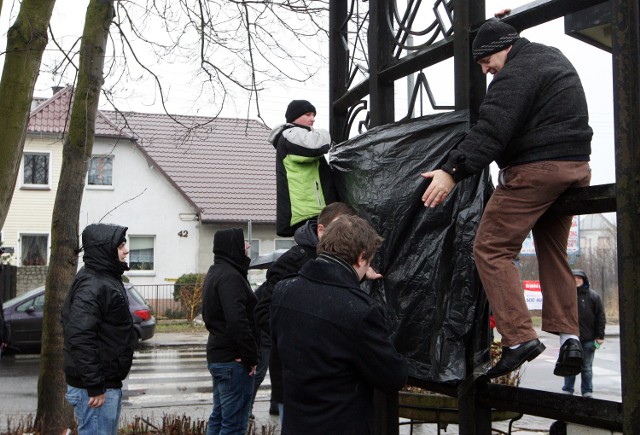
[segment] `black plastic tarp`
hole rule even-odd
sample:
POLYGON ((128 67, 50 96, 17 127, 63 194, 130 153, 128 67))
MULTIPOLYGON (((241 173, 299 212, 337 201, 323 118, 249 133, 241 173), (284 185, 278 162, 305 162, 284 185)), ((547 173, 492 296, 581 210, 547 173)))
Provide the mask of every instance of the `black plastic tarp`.
POLYGON ((458 183, 442 206, 426 209, 420 199, 429 183, 420 174, 440 167, 449 151, 468 131, 468 112, 461 111, 428 116, 374 128, 359 136, 335 146, 329 157, 341 199, 355 207, 361 215, 369 220, 385 240, 373 264, 385 277, 381 280, 369 282, 367 291, 385 304, 391 324, 396 348, 409 359, 410 376, 428 381, 447 382, 464 380, 470 370, 486 363, 488 356, 488 323, 485 297, 473 262, 472 245, 484 205, 492 188, 488 170, 458 183))

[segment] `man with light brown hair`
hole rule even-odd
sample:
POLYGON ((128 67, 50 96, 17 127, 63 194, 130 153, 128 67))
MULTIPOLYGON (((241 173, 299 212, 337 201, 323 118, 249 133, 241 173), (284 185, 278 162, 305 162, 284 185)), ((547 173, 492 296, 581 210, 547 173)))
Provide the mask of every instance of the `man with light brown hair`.
POLYGON ((342 216, 333 221, 325 230, 318 246, 318 257, 306 263, 297 276, 280 281, 274 290, 270 320, 272 341, 280 356, 284 391, 284 414, 282 434, 369 434, 374 432, 374 415, 373 394, 374 388, 386 393, 398 391, 407 382, 407 361, 394 349, 381 305, 360 289, 360 285, 382 240, 368 222, 357 216, 342 216))

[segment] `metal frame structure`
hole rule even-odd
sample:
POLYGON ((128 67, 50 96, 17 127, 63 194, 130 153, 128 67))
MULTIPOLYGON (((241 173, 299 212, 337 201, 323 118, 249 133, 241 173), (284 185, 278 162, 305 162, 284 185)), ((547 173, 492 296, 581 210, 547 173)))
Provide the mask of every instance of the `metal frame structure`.
MULTIPOLYGON (((554 205, 567 214, 584 214, 616 211, 617 215, 618 237, 618 278, 621 342, 622 403, 577 397, 494 384, 470 378, 455 386, 411 380, 411 384, 459 398, 460 434, 491 434, 490 409, 495 408, 582 424, 633 434, 640 428, 640 327, 638 313, 640 309, 640 269, 637 265, 640 254, 640 226, 636 223, 640 212, 640 43, 640 6, 638 0, 609 0, 611 4, 612 48, 616 169, 616 183, 577 189, 566 193, 554 205)), ((369 0, 367 12, 357 10, 366 0, 331 0, 330 5, 330 71, 331 135, 338 142, 347 139, 354 128, 360 133, 365 129, 394 122, 394 82, 452 57, 454 64, 455 110, 469 109, 472 117, 476 114, 485 93, 486 81, 479 68, 472 63, 470 49, 475 32, 486 16, 484 0, 438 0, 429 5, 420 0, 407 0, 403 15, 398 13, 395 0, 369 0), (418 9, 432 7, 434 20, 423 29, 414 30, 418 9), (425 42, 412 44, 413 37, 420 38, 425 42)), ((608 0, 536 0, 515 10, 504 20, 520 31, 604 3, 608 0)), ((397 396, 378 395, 376 399, 376 434, 398 434, 397 396)), ((422 75, 410 99, 415 105, 420 85, 428 93, 432 106, 436 106, 426 78, 422 75)))

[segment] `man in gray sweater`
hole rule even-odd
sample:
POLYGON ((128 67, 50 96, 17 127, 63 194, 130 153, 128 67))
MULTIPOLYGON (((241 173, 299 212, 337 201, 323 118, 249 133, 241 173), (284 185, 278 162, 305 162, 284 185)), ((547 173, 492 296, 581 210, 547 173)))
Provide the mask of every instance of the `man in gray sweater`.
POLYGON ((560 336, 560 354, 553 374, 560 376, 572 376, 580 372, 583 356, 580 341, 574 279, 566 255, 571 217, 554 213, 550 208, 556 199, 569 188, 589 186, 592 130, 589 126, 586 98, 578 74, 570 62, 558 49, 531 42, 520 36, 514 27, 492 18, 481 26, 473 43, 473 58, 482 68, 484 74, 491 73, 493 78, 479 112, 478 120, 465 137, 449 155, 440 169, 422 174, 430 183, 422 198, 425 207, 436 207, 446 199, 458 181, 479 172, 494 160, 500 169, 498 186, 486 206, 474 243, 474 256, 479 274, 502 338, 502 355, 497 364, 486 374, 490 377, 499 377, 514 370, 526 361, 532 361, 546 348, 538 339, 528 311, 515 261, 525 238, 532 230, 539 264, 539 272, 544 301, 542 313, 542 329, 560 336))

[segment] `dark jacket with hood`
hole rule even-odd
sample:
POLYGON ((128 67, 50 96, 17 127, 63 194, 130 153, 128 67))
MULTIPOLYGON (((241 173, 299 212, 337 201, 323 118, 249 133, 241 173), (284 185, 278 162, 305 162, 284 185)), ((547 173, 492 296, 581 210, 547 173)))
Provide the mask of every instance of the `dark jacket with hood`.
MULTIPOLYGON (((255 310, 256 323, 265 333, 270 334, 269 322, 273 291, 277 283, 286 277, 296 275, 305 263, 317 257, 316 248, 318 243, 317 230, 317 224, 315 220, 310 220, 296 230, 294 237, 297 244, 291 248, 276 260, 268 269, 260 300, 259 300, 255 310)), ((277 349, 272 346, 270 356, 269 368, 272 400, 278 403, 283 403, 282 374, 280 360, 277 349)))
POLYGON ((358 276, 352 266, 336 257, 321 254, 317 259, 307 262, 296 277, 281 281, 275 288, 271 314, 271 324, 273 347, 278 349, 282 363, 284 387, 284 417, 282 435, 303 434, 309 435, 344 434, 374 434, 374 388, 389 394, 398 391, 407 382, 407 365, 405 359, 394 349, 381 305, 361 290, 358 276))
POLYGON ((82 232, 83 256, 84 265, 77 274, 70 288, 62 309, 61 319, 64 333, 64 369, 67 383, 72 386, 86 389, 91 397, 101 395, 109 388, 120 388, 132 365, 133 353, 137 340, 129 308, 128 299, 120 276, 129 268, 126 263, 120 262, 118 254, 118 246, 125 241, 126 227, 104 224, 91 224, 82 232))
POLYGON ((250 259, 245 255, 243 230, 238 228, 217 231, 214 236, 214 263, 209 269, 203 285, 203 301, 202 316, 209 334, 207 345, 207 363, 231 362, 239 358, 247 369, 257 364, 258 354, 256 337, 257 337, 253 314, 256 302, 256 298, 247 279, 248 267, 250 259))
POLYGON ((504 66, 492 79, 480 108, 477 122, 455 149, 451 151, 442 169, 450 174, 457 181, 479 172, 494 160, 501 169, 507 166, 546 160, 578 160, 588 161, 591 150, 592 130, 588 124, 588 115, 586 99, 580 79, 572 64, 558 49, 519 38, 511 47, 504 66))
POLYGON ((572 275, 582 277, 583 281, 583 285, 577 288, 578 298, 578 311, 580 334, 580 341, 592 341, 596 339, 604 339, 606 318, 601 298, 598 293, 591 289, 588 277, 585 272, 579 269, 574 269, 572 275))
POLYGON ((330 135, 326 130, 316 129, 291 123, 287 123, 273 129, 268 140, 276 149, 277 205, 276 229, 279 236, 284 237, 292 236, 297 228, 303 225, 305 221, 318 215, 327 204, 337 201, 337 195, 333 182, 331 170, 324 156, 329 150, 331 143, 330 135))

